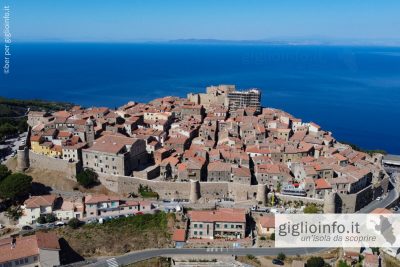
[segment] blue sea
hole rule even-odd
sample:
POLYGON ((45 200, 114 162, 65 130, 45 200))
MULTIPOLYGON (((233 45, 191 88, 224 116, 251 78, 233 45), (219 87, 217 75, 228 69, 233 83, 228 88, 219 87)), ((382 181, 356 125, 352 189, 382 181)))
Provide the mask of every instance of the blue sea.
POLYGON ((185 96, 189 92, 203 92, 208 85, 227 84, 235 84, 241 89, 257 87, 262 89, 262 102, 264 106, 279 108, 307 121, 314 121, 327 130, 332 131, 338 140, 351 142, 367 149, 383 149, 391 153, 400 153, 400 48, 384 47, 293 46, 218 44, 115 44, 73 43, 14 43, 11 47, 11 67, 9 76, 1 75, 0 86, 0 95, 7 97, 29 99, 29 98, 67 101, 86 106, 107 106, 113 108, 121 105, 130 100, 139 101, 148 101, 154 98, 168 95, 185 96))

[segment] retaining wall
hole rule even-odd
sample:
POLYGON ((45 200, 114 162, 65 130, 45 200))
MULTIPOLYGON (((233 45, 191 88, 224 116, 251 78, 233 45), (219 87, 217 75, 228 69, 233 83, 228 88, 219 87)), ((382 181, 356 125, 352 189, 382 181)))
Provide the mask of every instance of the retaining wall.
POLYGON ((80 162, 69 162, 65 160, 51 157, 35 153, 34 152, 30 150, 29 153, 29 165, 33 168, 44 169, 61 172, 65 173, 67 177, 71 179, 75 179, 77 173, 81 171, 82 167, 82 166, 80 162))

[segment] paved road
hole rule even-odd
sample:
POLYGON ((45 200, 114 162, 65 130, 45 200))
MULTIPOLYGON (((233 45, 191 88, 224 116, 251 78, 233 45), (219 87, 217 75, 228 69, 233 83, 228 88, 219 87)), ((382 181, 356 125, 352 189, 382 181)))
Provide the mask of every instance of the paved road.
POLYGON ((375 209, 378 208, 385 208, 389 206, 399 198, 399 192, 395 189, 397 188, 393 188, 384 199, 380 200, 381 201, 375 200, 370 203, 365 207, 360 210, 359 213, 369 213, 375 209))
POLYGON ((180 248, 182 249, 174 248, 169 248, 167 249, 153 249, 135 252, 111 258, 101 260, 95 263, 87 265, 93 267, 115 267, 129 264, 141 261, 155 257, 164 256, 166 257, 180 255, 229 255, 244 256, 250 254, 256 256, 273 256, 277 255, 281 252, 285 253, 285 255, 300 255, 311 254, 323 250, 323 248, 287 248, 283 249, 279 248, 228 248, 180 248))

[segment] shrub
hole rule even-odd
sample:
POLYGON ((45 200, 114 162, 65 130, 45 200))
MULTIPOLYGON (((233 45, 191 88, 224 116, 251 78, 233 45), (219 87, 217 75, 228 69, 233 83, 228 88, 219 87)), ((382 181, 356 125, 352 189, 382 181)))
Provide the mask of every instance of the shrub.
POLYGON ((264 240, 262 241, 266 240, 266 237, 262 236, 261 235, 260 240, 264 240))
POLYGON ((55 222, 57 218, 56 219, 55 215, 51 214, 47 214, 45 217, 45 221, 48 223, 50 223, 55 222))
POLYGON ((286 255, 285 254, 281 252, 281 253, 278 254, 277 259, 282 260, 280 261, 284 261, 286 259, 286 255))
POLYGON ((308 259, 306 265, 308 267, 324 267, 329 266, 329 265, 325 263, 324 259, 321 257, 312 257, 308 259))
POLYGON ((98 184, 98 176, 96 172, 91 169, 85 169, 84 171, 79 173, 76 178, 79 184, 86 188, 90 188, 97 184, 98 184))
POLYGON ((307 205, 304 209, 304 212, 305 214, 318 213, 319 209, 318 208, 315 204, 311 204, 307 205))
POLYGON ((140 184, 139 186, 139 190, 138 190, 140 195, 144 198, 157 198, 158 200, 159 195, 146 185, 144 186, 140 184))
POLYGON ((8 208, 6 212, 6 216, 11 219, 15 221, 16 221, 21 217, 23 213, 21 207, 19 206, 12 206, 8 208))
POLYGON ((37 221, 37 223, 41 224, 45 224, 46 222, 46 218, 43 216, 39 216, 41 217, 38 217, 36 221, 37 221))
POLYGON ((68 226, 72 228, 72 229, 76 229, 81 225, 81 221, 80 220, 76 218, 73 218, 68 221, 68 226))
POLYGON ((275 240, 275 233, 272 233, 270 237, 271 240, 275 240))

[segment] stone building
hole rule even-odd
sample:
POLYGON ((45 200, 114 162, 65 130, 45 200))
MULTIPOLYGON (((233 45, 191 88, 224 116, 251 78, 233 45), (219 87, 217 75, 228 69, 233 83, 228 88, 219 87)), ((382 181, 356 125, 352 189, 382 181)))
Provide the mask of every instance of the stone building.
POLYGON ((147 163, 146 143, 144 140, 114 135, 106 135, 95 140, 92 146, 82 151, 83 167, 92 169, 99 173, 118 175, 131 175, 132 171, 147 163))

